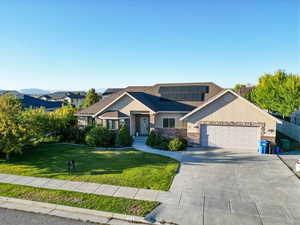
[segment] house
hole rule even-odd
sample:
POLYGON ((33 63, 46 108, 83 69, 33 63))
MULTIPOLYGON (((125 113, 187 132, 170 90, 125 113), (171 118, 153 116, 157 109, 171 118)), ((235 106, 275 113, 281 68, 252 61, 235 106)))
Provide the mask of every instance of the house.
POLYGON ((22 94, 16 91, 1 91, 0 94, 9 94, 14 96, 19 99, 22 104, 24 108, 38 108, 43 107, 48 111, 53 111, 61 107, 63 103, 61 102, 47 101, 37 98, 33 97, 29 95, 22 94))
POLYGON ((153 86, 140 86, 128 87, 115 93, 93 105, 80 111, 76 114, 79 126, 85 126, 94 121, 98 124, 113 130, 118 130, 122 124, 127 124, 130 130, 131 135, 148 135, 151 130, 155 131, 164 138, 182 137, 187 139, 190 144, 200 146, 211 147, 257 149, 259 140, 264 139, 275 142, 276 134, 276 124, 282 122, 277 119, 231 90, 222 88, 213 83, 175 83, 173 84, 157 84, 153 86))
POLYGON ((290 118, 290 122, 297 125, 300 125, 300 110, 298 110, 292 113, 290 118))
POLYGON ((102 97, 103 99, 106 98, 115 93, 123 90, 125 88, 110 88, 106 89, 102 94, 102 97))
POLYGON ((84 92, 69 92, 61 91, 59 92, 55 92, 51 94, 43 95, 39 97, 40 99, 48 101, 56 101, 65 102, 69 104, 71 104, 78 108, 84 103, 84 101, 86 93, 84 92))

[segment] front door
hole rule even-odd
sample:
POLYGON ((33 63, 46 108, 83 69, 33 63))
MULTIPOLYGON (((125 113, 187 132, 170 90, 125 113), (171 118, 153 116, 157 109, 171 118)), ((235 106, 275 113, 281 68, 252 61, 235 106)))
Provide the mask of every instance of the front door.
POLYGON ((147 117, 141 117, 140 120, 140 135, 148 135, 149 133, 149 118, 147 117))

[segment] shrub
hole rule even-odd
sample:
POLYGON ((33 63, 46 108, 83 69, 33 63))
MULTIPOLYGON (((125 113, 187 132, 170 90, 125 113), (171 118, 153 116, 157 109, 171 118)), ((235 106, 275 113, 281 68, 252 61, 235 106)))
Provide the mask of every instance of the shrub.
POLYGON ((93 127, 87 134, 85 138, 85 141, 87 145, 94 147, 113 147, 114 145, 114 133, 109 130, 108 129, 101 126, 95 126, 97 127, 93 127))
POLYGON ((170 141, 168 146, 171 151, 177 151, 184 150, 186 146, 184 142, 185 141, 183 141, 179 138, 175 138, 170 141))
POLYGON ((117 146, 124 147, 128 147, 132 146, 133 140, 132 136, 131 136, 128 128, 125 124, 124 126, 122 126, 118 134, 116 142, 117 146))
POLYGON ((185 147, 186 147, 188 143, 186 139, 180 137, 179 139, 183 142, 185 147))
POLYGON ((157 136, 155 132, 152 130, 149 135, 146 141, 146 145, 151 146, 151 147, 155 146, 156 140, 156 136, 157 136))
POLYGON ((155 146, 156 146, 160 145, 163 141, 164 143, 164 139, 158 135, 156 135, 155 140, 155 146))
POLYGON ((163 150, 169 150, 168 143, 167 141, 164 141, 160 143, 160 144, 155 146, 155 148, 163 150))

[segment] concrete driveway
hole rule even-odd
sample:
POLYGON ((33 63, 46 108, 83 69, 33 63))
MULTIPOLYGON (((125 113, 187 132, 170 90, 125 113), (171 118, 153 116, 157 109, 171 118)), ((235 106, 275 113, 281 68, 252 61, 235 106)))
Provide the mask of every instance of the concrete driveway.
POLYGON ((300 180, 274 155, 260 155, 253 150, 223 149, 192 149, 183 154, 180 171, 176 176, 170 190, 169 203, 160 205, 157 209, 150 214, 149 218, 154 218, 182 225, 245 225, 273 225, 300 224, 300 180))

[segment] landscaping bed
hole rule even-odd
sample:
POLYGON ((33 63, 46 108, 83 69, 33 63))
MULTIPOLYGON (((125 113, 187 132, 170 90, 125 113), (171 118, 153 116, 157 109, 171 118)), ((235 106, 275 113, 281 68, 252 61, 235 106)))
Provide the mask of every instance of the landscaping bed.
POLYGON ((63 144, 51 144, 47 145, 42 145, 24 152, 22 155, 13 155, 10 161, 0 160, 0 173, 60 179, 67 180, 80 181, 140 188, 159 190, 168 190, 176 173, 179 164, 177 161, 167 157, 141 152, 134 149, 124 150, 120 151, 98 150, 92 147, 63 144), (75 160, 76 169, 72 174, 68 175, 67 164, 68 160, 75 160))
POLYGON ((82 193, 69 191, 55 190, 40 188, 11 184, 0 183, 0 196, 16 198, 35 201, 50 203, 69 206, 90 209, 130 215, 140 216, 144 216, 146 215, 160 204, 157 202, 146 201, 129 199, 124 198, 82 193))

